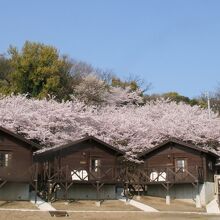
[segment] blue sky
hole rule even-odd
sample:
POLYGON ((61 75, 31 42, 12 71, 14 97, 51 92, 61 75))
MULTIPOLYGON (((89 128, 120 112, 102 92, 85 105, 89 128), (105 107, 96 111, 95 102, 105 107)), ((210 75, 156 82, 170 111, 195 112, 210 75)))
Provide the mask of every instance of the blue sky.
POLYGON ((131 74, 138 75, 146 81, 152 83, 151 93, 160 93, 170 91, 176 91, 184 95, 192 97, 199 95, 204 91, 211 91, 215 89, 220 81, 220 0, 77 0, 39 0, 35 1, 25 0, 0 0, 0 53, 6 52, 10 44, 21 48, 26 39, 52 45, 58 48, 62 54, 67 54, 76 59, 85 61, 97 67, 112 70, 121 77, 126 78, 131 74))

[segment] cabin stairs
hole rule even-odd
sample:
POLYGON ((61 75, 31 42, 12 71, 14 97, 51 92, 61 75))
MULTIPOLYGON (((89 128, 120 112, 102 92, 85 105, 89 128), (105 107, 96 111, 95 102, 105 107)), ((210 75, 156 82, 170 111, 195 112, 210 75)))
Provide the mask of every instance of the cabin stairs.
POLYGON ((56 211, 56 209, 49 203, 43 200, 43 199, 36 195, 34 191, 33 190, 30 194, 30 202, 33 204, 42 211, 56 211))

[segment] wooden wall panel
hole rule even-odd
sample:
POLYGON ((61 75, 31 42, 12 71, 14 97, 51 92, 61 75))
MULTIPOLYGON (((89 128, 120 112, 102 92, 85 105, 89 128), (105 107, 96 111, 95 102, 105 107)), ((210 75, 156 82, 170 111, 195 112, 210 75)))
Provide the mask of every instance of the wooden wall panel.
POLYGON ((30 146, 26 146, 28 145, 26 143, 22 143, 22 141, 18 140, 15 138, 1 132, 0 135, 0 151, 4 152, 8 152, 12 155, 10 161, 9 159, 9 163, 8 167, 0 167, 0 177, 3 181, 4 180, 19 182, 25 182, 30 181, 31 177, 31 174, 30 169, 32 165, 32 156, 33 152, 30 146))

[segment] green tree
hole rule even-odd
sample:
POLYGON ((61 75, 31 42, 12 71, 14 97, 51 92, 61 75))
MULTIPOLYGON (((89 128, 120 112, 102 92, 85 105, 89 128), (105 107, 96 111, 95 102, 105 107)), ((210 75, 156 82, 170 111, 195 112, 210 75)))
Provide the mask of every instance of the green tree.
POLYGON ((9 89, 10 83, 11 83, 10 80, 10 73, 12 70, 11 63, 10 65, 10 60, 5 57, 4 55, 0 55, 0 92, 5 93, 7 93, 9 89))
POLYGON ((207 108, 207 104, 206 100, 202 96, 198 98, 194 98, 190 99, 191 98, 178 94, 180 93, 174 92, 166 92, 168 93, 158 94, 147 95, 143 98, 145 98, 145 103, 146 101, 155 100, 161 98, 169 99, 170 100, 179 103, 179 102, 183 102, 192 106, 197 105, 201 106, 203 108, 207 108))
POLYGON ((170 92, 162 94, 162 97, 166 98, 170 98, 169 99, 178 103, 181 102, 183 102, 192 106, 195 105, 199 105, 204 108, 207 107, 205 102, 203 101, 205 100, 197 99, 196 98, 190 99, 191 98, 178 94, 180 93, 174 92, 170 92))
POLYGON ((134 91, 140 88, 138 84, 135 80, 123 81, 120 79, 116 77, 112 77, 112 86, 115 87, 120 87, 124 89, 127 87, 130 87, 132 91, 134 91))
POLYGON ((58 50, 54 47, 45 45, 41 43, 37 43, 26 41, 20 53, 17 48, 12 46, 9 48, 10 62, 12 67, 12 71, 10 74, 10 88, 8 92, 20 93, 24 94, 28 93, 30 96, 35 97, 41 98, 46 97, 50 95, 56 96, 58 99, 67 98, 71 91, 71 80, 70 71, 72 66, 67 57, 63 56, 60 56, 58 50))
POLYGON ((176 92, 167 92, 169 93, 164 93, 162 96, 165 98, 169 98, 170 100, 175 101, 178 103, 179 102, 184 102, 188 104, 190 104, 190 98, 185 96, 183 96, 176 92))

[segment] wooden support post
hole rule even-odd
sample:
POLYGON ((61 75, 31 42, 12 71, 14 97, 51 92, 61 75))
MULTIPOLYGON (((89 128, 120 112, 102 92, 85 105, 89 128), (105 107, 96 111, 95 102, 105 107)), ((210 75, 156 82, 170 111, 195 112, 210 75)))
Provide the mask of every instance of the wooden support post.
POLYGON ((48 181, 47 179, 48 185, 48 190, 47 201, 50 202, 51 200, 52 188, 51 184, 52 186, 51 181, 52 183, 51 174, 51 165, 49 160, 48 165, 48 181))
POLYGON ((51 195, 52 191, 51 186, 51 179, 48 179, 48 190, 47 201, 50 202, 51 200, 51 195))
POLYGON ((202 207, 200 197, 199 183, 197 180, 196 189, 196 208, 201 208, 202 207))
POLYGON ((38 180, 35 179, 34 181, 35 183, 35 205, 37 203, 37 199, 38 185, 38 180))
POLYGON ((51 165, 49 160, 48 165, 48 179, 52 178, 51 177, 51 165))
POLYGON ((167 183, 167 190, 166 201, 166 205, 170 205, 170 190, 169 183, 167 183))
POLYGON ((147 184, 146 186, 145 184, 141 186, 143 191, 143 195, 146 195, 146 190, 147 184))
POLYGON ((67 202, 68 198, 68 184, 69 183, 65 182, 65 199, 67 202))
POLYGON ((97 198, 98 201, 100 198, 99 185, 99 181, 97 181, 96 184, 97 198))
POLYGON ((137 200, 141 200, 140 191, 140 185, 138 183, 138 191, 137 200))
POLYGON ((218 203, 220 206, 220 179, 217 179, 218 186, 217 187, 218 199, 218 203))
POLYGON ((125 173, 125 181, 124 190, 124 194, 126 198, 126 204, 130 203, 129 202, 129 189, 128 185, 129 181, 128 170, 128 166, 126 166, 125 173))
POLYGON ((46 172, 47 172, 47 168, 44 162, 43 167, 43 181, 45 181, 47 177, 46 172))
POLYGON ((140 200, 141 199, 140 192, 140 168, 138 168, 138 186, 137 184, 138 188, 138 191, 137 200, 140 200))
POLYGON ((95 203, 97 207, 100 207, 101 206, 100 195, 100 188, 99 181, 96 182, 96 187, 97 197, 96 195, 97 199, 96 203, 95 203))
POLYGON ((205 154, 203 154, 203 181, 207 181, 207 162, 205 154))
POLYGON ((34 185, 35 191, 35 205, 37 203, 37 199, 38 185, 38 163, 36 163, 35 168, 34 179, 34 181, 35 185, 34 183, 35 187, 34 185))
POLYGON ((128 182, 126 182, 125 187, 125 192, 126 200, 126 204, 129 204, 129 191, 128 182))
POLYGON ((66 164, 65 173, 65 200, 69 199, 68 198, 68 167, 66 164))

